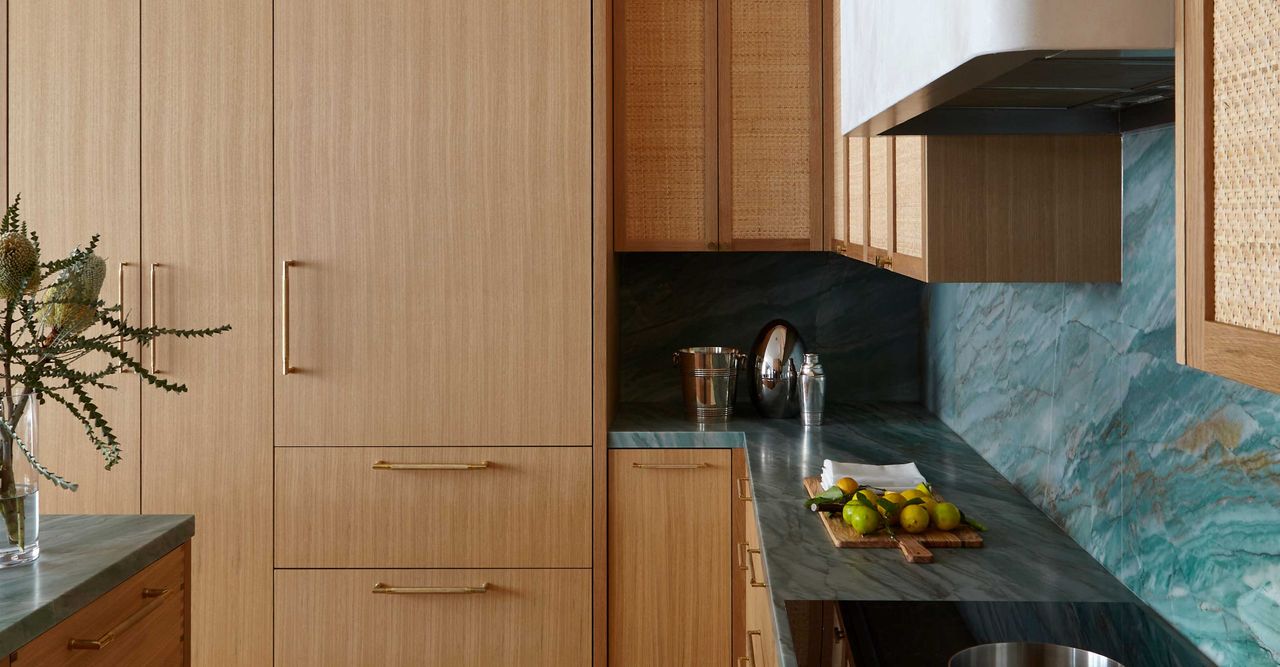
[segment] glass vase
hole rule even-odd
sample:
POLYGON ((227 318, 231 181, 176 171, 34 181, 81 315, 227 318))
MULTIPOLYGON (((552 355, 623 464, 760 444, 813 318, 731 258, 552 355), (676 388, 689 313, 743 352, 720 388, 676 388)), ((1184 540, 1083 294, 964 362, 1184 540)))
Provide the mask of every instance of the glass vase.
POLYGON ((0 428, 0 515, 4 527, 0 539, 0 568, 24 565, 34 562, 39 557, 39 518, 38 489, 40 475, 32 467, 22 449, 24 445, 38 461, 37 413, 39 401, 35 395, 24 394, 0 398, 0 414, 8 428, 0 428))

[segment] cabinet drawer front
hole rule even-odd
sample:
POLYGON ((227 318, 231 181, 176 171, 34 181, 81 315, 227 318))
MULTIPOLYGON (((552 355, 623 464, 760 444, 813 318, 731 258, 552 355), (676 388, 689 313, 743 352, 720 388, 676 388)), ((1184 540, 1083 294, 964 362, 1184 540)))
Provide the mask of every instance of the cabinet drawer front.
POLYGON ((28 667, 61 666, 169 666, 186 664, 186 589, 189 545, 185 544, 119 585, 17 651, 15 663, 28 667), (72 640, 92 641, 105 639, 112 632, 116 633, 98 650, 69 648, 72 640))
POLYGON ((281 567, 591 567, 591 449, 574 447, 515 447, 335 448, 280 448, 276 449, 275 520, 275 566, 281 567))
POLYGON ((275 665, 283 667, 302 665, 309 667, 367 665, 453 666, 458 665, 586 665, 590 664, 590 570, 278 570, 275 575, 275 665), (488 588, 484 593, 413 592, 402 594, 373 594, 376 583, 398 588, 435 589, 488 588))

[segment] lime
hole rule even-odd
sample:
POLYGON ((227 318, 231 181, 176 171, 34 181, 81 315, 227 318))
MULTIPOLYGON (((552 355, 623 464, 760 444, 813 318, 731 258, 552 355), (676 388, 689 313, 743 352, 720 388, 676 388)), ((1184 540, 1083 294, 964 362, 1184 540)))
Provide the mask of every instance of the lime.
POLYGON ((961 514, 956 505, 947 502, 937 504, 932 513, 933 520, 937 528, 948 531, 952 530, 959 526, 961 519, 961 514))
POLYGON ((865 535, 880 529, 880 517, 876 510, 856 502, 850 502, 844 506, 842 514, 844 521, 860 535, 865 535))
POLYGON ((858 483, 853 478, 847 477, 842 477, 834 483, 838 487, 847 495, 855 493, 859 487, 858 483))
POLYGON ((903 529, 910 533, 920 533, 926 530, 929 525, 929 513, 922 505, 911 505, 903 508, 900 513, 899 521, 903 529))

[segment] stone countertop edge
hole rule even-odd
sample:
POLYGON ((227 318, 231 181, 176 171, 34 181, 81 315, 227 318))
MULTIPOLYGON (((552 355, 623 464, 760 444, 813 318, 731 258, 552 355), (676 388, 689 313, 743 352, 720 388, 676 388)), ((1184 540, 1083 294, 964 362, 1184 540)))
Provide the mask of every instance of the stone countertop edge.
POLYGON ((194 535, 195 519, 192 515, 45 515, 41 517, 40 536, 41 555, 33 565, 0 569, 0 655, 9 655, 189 540, 194 535))
POLYGON ((769 420, 743 416, 725 424, 699 426, 684 420, 677 405, 621 404, 609 431, 609 448, 745 448, 765 571, 775 610, 774 618, 781 665, 796 665, 785 601, 792 600, 907 601, 1121 602, 1142 603, 1122 584, 940 420, 918 404, 875 403, 829 407, 824 425, 806 429, 796 420, 769 420), (876 464, 916 462, 924 475, 947 498, 987 524, 983 549, 937 549, 933 564, 907 564, 895 549, 840 549, 833 546, 820 522, 802 503, 807 496, 800 479, 818 474, 825 459, 876 464))

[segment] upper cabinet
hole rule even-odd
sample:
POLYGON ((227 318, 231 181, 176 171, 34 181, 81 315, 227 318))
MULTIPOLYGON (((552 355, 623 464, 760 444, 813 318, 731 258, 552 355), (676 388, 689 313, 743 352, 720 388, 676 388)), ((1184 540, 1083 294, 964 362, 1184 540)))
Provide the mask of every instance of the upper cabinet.
POLYGON ((823 3, 819 0, 705 0, 701 2, 674 2, 670 0, 632 0, 614 5, 615 80, 615 249, 626 251, 747 250, 819 250, 823 248, 823 3))
POLYGON ((1280 151, 1280 119, 1274 114, 1275 98, 1280 88, 1280 14, 1273 3, 1250 0, 1182 0, 1178 3, 1179 35, 1177 138, 1179 226, 1178 251, 1178 359, 1191 366, 1280 393, 1280 200, 1280 174, 1275 157, 1280 151))
POLYGON ((1118 282, 1121 262, 1120 138, 1114 135, 994 135, 990 136, 915 136, 847 137, 844 149, 846 184, 844 216, 836 216, 843 228, 835 233, 834 251, 927 282, 1118 282))

